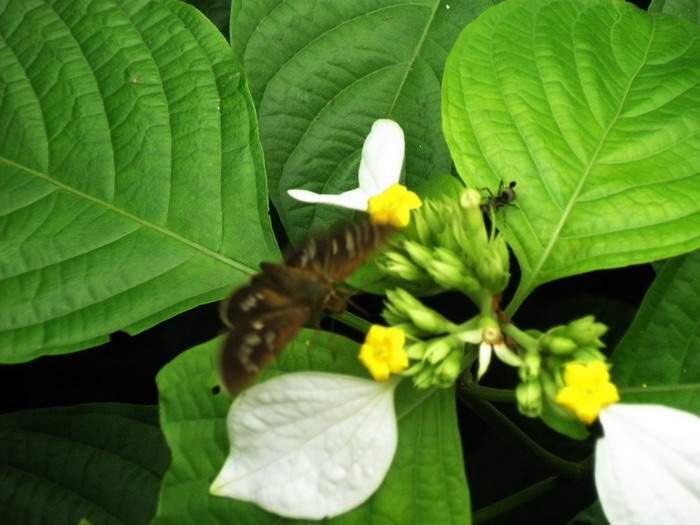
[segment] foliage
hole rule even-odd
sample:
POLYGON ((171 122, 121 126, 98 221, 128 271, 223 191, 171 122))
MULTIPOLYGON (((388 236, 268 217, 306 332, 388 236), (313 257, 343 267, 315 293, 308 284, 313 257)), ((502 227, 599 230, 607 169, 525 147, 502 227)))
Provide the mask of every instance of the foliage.
MULTIPOLYGON (((221 19, 221 2, 210 8, 231 35, 223 35, 198 9, 175 0, 63 2, 59 0, 0 0, 0 362, 8 365, 95 347, 117 331, 137 334, 194 307, 220 300, 255 273, 260 261, 278 261, 281 253, 270 220, 270 200, 284 230, 278 236, 296 241, 352 212, 293 201, 286 190, 300 188, 339 194, 355 187, 362 142, 377 118, 397 120, 407 137, 403 183, 423 195, 455 197, 458 185, 496 189, 501 182, 517 181, 517 201, 491 215, 518 262, 520 280, 505 313, 519 323, 535 290, 545 284, 585 273, 667 259, 621 341, 610 354, 611 374, 624 401, 659 402, 699 415, 700 365, 695 325, 700 308, 697 274, 700 221, 700 47, 696 2, 655 2, 648 12, 615 0, 454 0, 311 2, 304 0, 234 0, 228 20, 221 19)), ((191 348, 166 365, 158 375, 161 435, 154 429, 154 408, 108 404, 18 412, 2 415, 0 522, 145 523, 277 523, 284 520, 249 504, 208 494, 229 449, 224 420, 231 400, 217 391, 212 362, 218 340, 191 348)), ((475 523, 507 512, 563 484, 574 488, 560 499, 548 498, 538 522, 547 523, 553 507, 564 509, 552 523, 581 511, 590 524, 603 521, 580 483, 581 461, 592 452, 592 440, 574 443, 508 408, 498 412, 488 401, 514 401, 515 393, 481 387, 417 390, 405 381, 395 393, 399 435, 397 454, 382 486, 367 502, 327 523, 475 523), (496 439, 471 415, 462 417, 473 429, 458 433, 455 399, 504 433, 496 439), (536 461, 523 464, 521 449, 536 461)), ((295 370, 320 370, 366 376, 355 359, 360 344, 342 336, 303 330, 264 378, 295 370)), ((554 309, 534 313, 543 332, 559 323, 554 309)), ((597 318, 617 331, 625 329, 624 317, 597 318)), ((515 388, 518 379, 505 373, 508 388, 515 388)))

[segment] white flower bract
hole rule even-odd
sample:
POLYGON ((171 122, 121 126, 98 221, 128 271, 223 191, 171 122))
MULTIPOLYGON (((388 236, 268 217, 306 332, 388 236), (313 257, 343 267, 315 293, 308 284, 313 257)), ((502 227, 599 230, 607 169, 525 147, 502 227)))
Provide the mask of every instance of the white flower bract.
POLYGON ((393 395, 398 381, 391 380, 383 383, 341 375, 309 372, 284 375, 243 391, 233 403, 227 419, 227 425, 231 447, 230 453, 210 490, 213 494, 251 502, 269 511, 285 517, 317 520, 342 514, 361 504, 375 492, 382 482, 392 462, 397 442, 397 429, 393 395))
POLYGON ((700 518, 700 418, 690 413, 658 405, 613 404, 601 410, 599 417, 604 431, 604 437, 598 440, 596 447, 595 466, 595 476, 598 493, 606 516, 612 525, 685 525, 698 522, 700 518))
POLYGON ((288 194, 294 198, 304 202, 329 204, 361 211, 367 211, 367 205, 369 198, 379 195, 394 184, 399 182, 404 156, 404 135, 402 129, 395 121, 387 119, 380 119, 375 122, 364 143, 359 170, 359 187, 341 194, 333 195, 319 194, 311 191, 298 189, 288 190, 288 194))

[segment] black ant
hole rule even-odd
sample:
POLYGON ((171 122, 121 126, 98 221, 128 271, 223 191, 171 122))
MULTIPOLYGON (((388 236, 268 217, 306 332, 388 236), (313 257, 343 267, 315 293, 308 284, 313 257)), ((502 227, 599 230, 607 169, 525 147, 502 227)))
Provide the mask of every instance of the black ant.
POLYGON ((496 213, 502 206, 517 206, 511 203, 516 199, 516 194, 514 188, 516 185, 516 181, 512 181, 507 187, 503 187, 505 182, 501 181, 496 195, 493 194, 489 188, 480 188, 480 191, 487 191, 489 196, 484 198, 480 206, 482 213, 487 214, 492 210, 496 213))

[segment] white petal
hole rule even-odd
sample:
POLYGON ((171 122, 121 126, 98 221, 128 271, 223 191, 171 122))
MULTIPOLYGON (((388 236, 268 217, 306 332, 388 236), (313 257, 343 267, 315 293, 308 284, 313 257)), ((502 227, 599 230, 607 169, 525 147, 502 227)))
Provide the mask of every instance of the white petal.
POLYGON ((614 404, 601 411, 600 418, 605 436, 598 440, 596 447, 595 474, 597 488, 606 516, 612 525, 685 525, 698 522, 700 518, 700 418, 690 413, 658 405, 636 405, 614 404))
POLYGON ((477 375, 477 379, 480 379, 488 369, 490 363, 492 351, 492 347, 488 344, 482 343, 479 350, 479 365, 477 375))
POLYGON ((363 211, 367 211, 367 204, 369 196, 361 189, 359 188, 336 195, 330 195, 320 194, 305 190, 296 189, 288 190, 288 194, 294 198, 303 202, 331 204, 351 209, 363 211))
POLYGON ((505 363, 511 366, 515 367, 519 367, 524 364, 521 358, 512 350, 508 346, 504 344, 498 344, 493 347, 496 354, 499 359, 505 363))
POLYGON ((304 519, 320 519, 341 514, 359 505, 372 495, 382 482, 394 456, 397 440, 397 433, 393 394, 397 381, 379 383, 349 376, 308 372, 284 375, 256 386, 239 395, 232 405, 227 421, 232 448, 224 466, 210 489, 212 493, 252 502, 267 510, 285 517, 304 519))
POLYGON ((381 119, 374 122, 371 130, 364 143, 359 171, 359 184, 361 189, 370 196, 378 195, 394 184, 399 182, 400 175, 404 157, 404 135, 400 126, 394 121, 387 119, 381 119))

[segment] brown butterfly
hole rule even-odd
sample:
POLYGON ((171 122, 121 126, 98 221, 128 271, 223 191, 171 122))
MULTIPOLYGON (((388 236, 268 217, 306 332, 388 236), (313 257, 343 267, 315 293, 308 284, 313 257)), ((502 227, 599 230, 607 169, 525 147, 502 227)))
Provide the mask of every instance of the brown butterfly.
POLYGON ((221 382, 227 392, 234 393, 242 390, 275 358, 315 313, 322 312, 333 314, 342 313, 346 307, 346 300, 339 296, 334 286, 344 280, 372 255, 396 228, 388 225, 374 225, 367 220, 348 224, 326 237, 311 238, 298 250, 291 253, 281 264, 265 262, 261 263, 261 273, 253 277, 250 284, 236 290, 221 305, 221 318, 231 329, 220 352, 218 365, 221 382))

